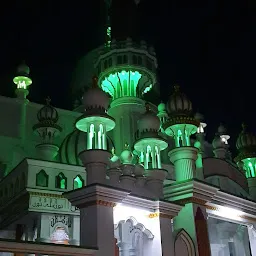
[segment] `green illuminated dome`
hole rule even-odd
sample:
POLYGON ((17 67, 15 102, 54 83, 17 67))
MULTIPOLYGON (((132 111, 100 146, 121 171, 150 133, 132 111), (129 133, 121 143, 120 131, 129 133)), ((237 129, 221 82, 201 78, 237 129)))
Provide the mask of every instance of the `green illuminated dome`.
MULTIPOLYGON (((76 130, 66 136, 61 145, 59 152, 59 159, 61 163, 69 164, 74 165, 78 165, 82 166, 83 165, 79 157, 78 158, 79 153, 85 150, 86 150, 87 140, 87 134, 76 129, 76 130)), ((110 152, 113 147, 114 147, 113 142, 110 138, 110 137, 107 136, 107 148, 110 152)))
POLYGON ((184 93, 180 92, 180 87, 177 85, 175 85, 174 88, 174 92, 170 97, 167 103, 167 110, 170 116, 184 116, 191 116, 192 114, 192 103, 184 93))
POLYGON ((162 101, 158 106, 158 112, 162 112, 166 111, 166 107, 164 103, 162 101))

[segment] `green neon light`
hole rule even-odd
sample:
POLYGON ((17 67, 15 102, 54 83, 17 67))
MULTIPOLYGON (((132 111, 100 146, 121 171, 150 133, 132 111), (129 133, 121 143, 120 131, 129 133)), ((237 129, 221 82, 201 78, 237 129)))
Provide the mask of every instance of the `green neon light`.
POLYGON ((32 84, 32 80, 28 77, 22 76, 18 76, 14 78, 13 81, 17 86, 18 89, 28 89, 28 86, 32 84))
POLYGON ((153 86, 152 85, 151 83, 148 87, 146 87, 142 94, 145 94, 151 90, 153 86))
POLYGON ((245 174, 247 178, 252 178, 256 177, 256 158, 248 158, 243 160, 244 164, 245 174))
POLYGON ((138 71, 121 71, 123 72, 118 72, 111 74, 104 79, 101 84, 101 86, 103 90, 111 95, 113 99, 114 99, 126 96, 131 96, 136 97, 137 95, 137 89, 139 82, 139 81, 142 76, 138 71))

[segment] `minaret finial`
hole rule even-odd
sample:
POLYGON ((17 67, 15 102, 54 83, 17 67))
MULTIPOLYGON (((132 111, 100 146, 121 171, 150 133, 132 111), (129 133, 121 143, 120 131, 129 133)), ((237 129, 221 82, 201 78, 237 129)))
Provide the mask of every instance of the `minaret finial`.
POLYGON ((45 98, 46 102, 46 105, 50 105, 51 99, 48 95, 46 99, 45 98))
POLYGON ((93 76, 92 81, 92 88, 97 88, 98 86, 98 77, 97 76, 93 76))
POLYGON ((126 142, 124 146, 124 149, 127 150, 129 149, 129 144, 126 142))
POLYGON ((243 121, 242 126, 242 131, 245 132, 247 127, 247 126, 243 121))
POLYGON ((180 90, 180 86, 177 84, 174 85, 174 90, 175 92, 179 92, 180 90))

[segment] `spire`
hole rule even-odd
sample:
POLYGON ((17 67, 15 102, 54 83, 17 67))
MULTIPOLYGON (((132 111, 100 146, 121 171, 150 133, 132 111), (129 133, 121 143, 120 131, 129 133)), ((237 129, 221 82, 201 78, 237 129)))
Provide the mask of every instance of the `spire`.
POLYGON ((138 10, 137 6, 140 1, 136 0, 121 0, 123 1, 117 0, 113 0, 111 1, 107 1, 111 3, 109 4, 110 10, 110 19, 112 31, 112 38, 114 38, 118 40, 124 40, 128 37, 130 37, 134 39, 136 39, 138 35, 138 30, 139 24, 138 19, 139 15, 138 14, 138 10))

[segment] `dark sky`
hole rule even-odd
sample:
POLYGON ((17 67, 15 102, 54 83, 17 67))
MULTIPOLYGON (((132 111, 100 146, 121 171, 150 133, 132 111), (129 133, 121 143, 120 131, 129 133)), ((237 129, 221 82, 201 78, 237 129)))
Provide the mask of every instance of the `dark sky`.
MULTIPOLYGON (((256 128, 254 113, 255 105, 255 82, 256 36, 255 6, 251 0, 201 0, 197 1, 167 0, 143 0, 139 9, 140 19, 141 38, 146 40, 155 46, 159 64, 159 78, 163 100, 166 101, 174 83, 179 83, 182 89, 191 99, 195 109, 203 113, 208 124, 208 137, 212 139, 219 123, 226 124, 233 143, 243 121, 249 124, 252 129, 256 128)), ((50 95, 55 106, 65 108, 71 108, 72 102, 70 85, 73 71, 77 62, 86 52, 99 44, 102 37, 102 31, 101 26, 105 18, 99 0, 69 1, 41 1, 27 0, 13 1, 6 1, 5 6, 1 6, 0 26, 1 34, 0 49, 1 53, 0 88, 1 95, 8 96, 13 96, 15 87, 11 82, 17 65, 23 60, 30 66, 33 83, 30 89, 29 99, 34 102, 43 103, 46 96, 50 95)))

